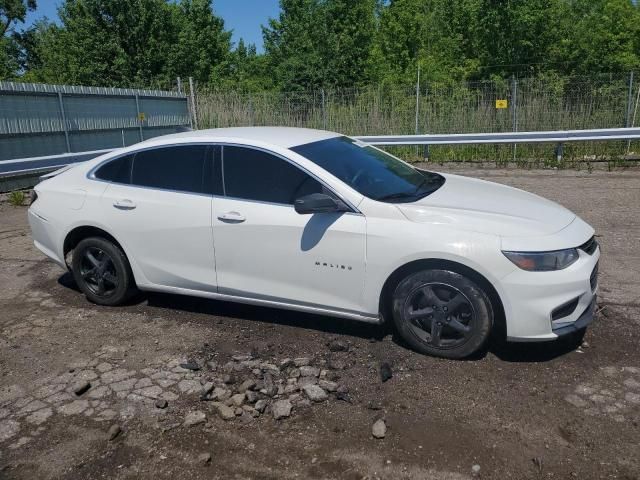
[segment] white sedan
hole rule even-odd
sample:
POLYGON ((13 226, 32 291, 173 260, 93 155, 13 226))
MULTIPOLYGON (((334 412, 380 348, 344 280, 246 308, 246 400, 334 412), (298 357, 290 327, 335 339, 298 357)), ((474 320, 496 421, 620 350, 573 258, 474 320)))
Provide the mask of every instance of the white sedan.
POLYGON ((484 347, 492 333, 513 341, 546 341, 584 330, 593 317, 600 251, 592 228, 573 213, 555 203, 514 188, 460 176, 420 170, 379 149, 337 133, 297 128, 258 127, 194 131, 155 138, 67 168, 36 186, 28 216, 36 247, 64 268, 70 268, 77 283, 90 301, 109 306, 121 304, 138 290, 176 293, 302 311, 375 323, 391 320, 406 342, 420 352, 451 358, 463 358, 484 347))

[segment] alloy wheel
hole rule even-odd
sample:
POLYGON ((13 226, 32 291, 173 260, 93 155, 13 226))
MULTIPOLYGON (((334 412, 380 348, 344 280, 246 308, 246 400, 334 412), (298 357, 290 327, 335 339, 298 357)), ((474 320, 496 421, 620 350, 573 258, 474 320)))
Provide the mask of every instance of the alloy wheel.
POLYGON ((422 285, 414 290, 407 296, 402 314, 410 327, 413 334, 423 341, 438 349, 451 349, 459 347, 468 341, 473 334, 475 321, 475 311, 469 298, 457 288, 448 284, 435 282, 422 285))
POLYGON ((116 268, 112 258, 103 250, 97 247, 90 247, 85 249, 82 253, 80 268, 80 275, 91 292, 102 297, 107 297, 113 294, 116 290, 118 286, 118 277, 116 268))

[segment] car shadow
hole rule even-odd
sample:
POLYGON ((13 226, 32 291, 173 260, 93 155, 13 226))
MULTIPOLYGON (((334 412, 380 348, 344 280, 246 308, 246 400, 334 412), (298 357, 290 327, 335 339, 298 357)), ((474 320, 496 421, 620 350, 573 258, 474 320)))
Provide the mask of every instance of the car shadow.
MULTIPOLYGON (((148 306, 169 310, 178 310, 186 312, 289 326, 339 335, 346 335, 379 341, 390 335, 393 342, 404 349, 413 349, 399 336, 392 321, 379 325, 321 315, 269 307, 264 307, 175 294, 146 292, 127 302, 128 306, 136 305, 146 300, 148 306)), ((509 343, 494 337, 484 348, 461 361, 475 361, 482 360, 490 353, 505 362, 524 363, 546 362, 575 351, 581 345, 582 335, 573 335, 553 342, 537 343, 509 343)), ((70 273, 67 272, 58 278, 58 284, 82 294, 70 273)))
POLYGON ((163 293, 149 293, 145 295, 149 306, 153 307, 208 315, 282 325, 314 330, 332 334, 347 335, 369 339, 382 340, 388 333, 388 327, 384 325, 379 325, 327 316, 270 307, 264 307, 210 299, 163 293))

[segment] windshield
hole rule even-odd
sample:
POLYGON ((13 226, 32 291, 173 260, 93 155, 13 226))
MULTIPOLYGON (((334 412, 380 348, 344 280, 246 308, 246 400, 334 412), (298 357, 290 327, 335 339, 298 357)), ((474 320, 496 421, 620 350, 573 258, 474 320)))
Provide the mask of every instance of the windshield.
POLYGON ((360 193, 372 199, 387 202, 410 202, 426 196, 438 189, 445 181, 444 177, 435 173, 417 170, 389 154, 375 148, 343 136, 293 147, 292 150, 320 166, 360 193))

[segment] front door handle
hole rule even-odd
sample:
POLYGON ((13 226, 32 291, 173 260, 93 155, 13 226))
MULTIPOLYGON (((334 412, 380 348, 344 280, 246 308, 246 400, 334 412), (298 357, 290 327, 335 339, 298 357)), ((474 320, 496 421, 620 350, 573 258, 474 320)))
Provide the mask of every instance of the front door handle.
POLYGON ((240 223, 245 222, 246 218, 238 212, 234 211, 231 211, 224 214, 218 216, 218 219, 224 222, 229 223, 240 223))
POLYGON ((132 201, 128 199, 122 199, 114 202, 113 205, 116 208, 122 210, 132 210, 136 208, 136 204, 132 201))

